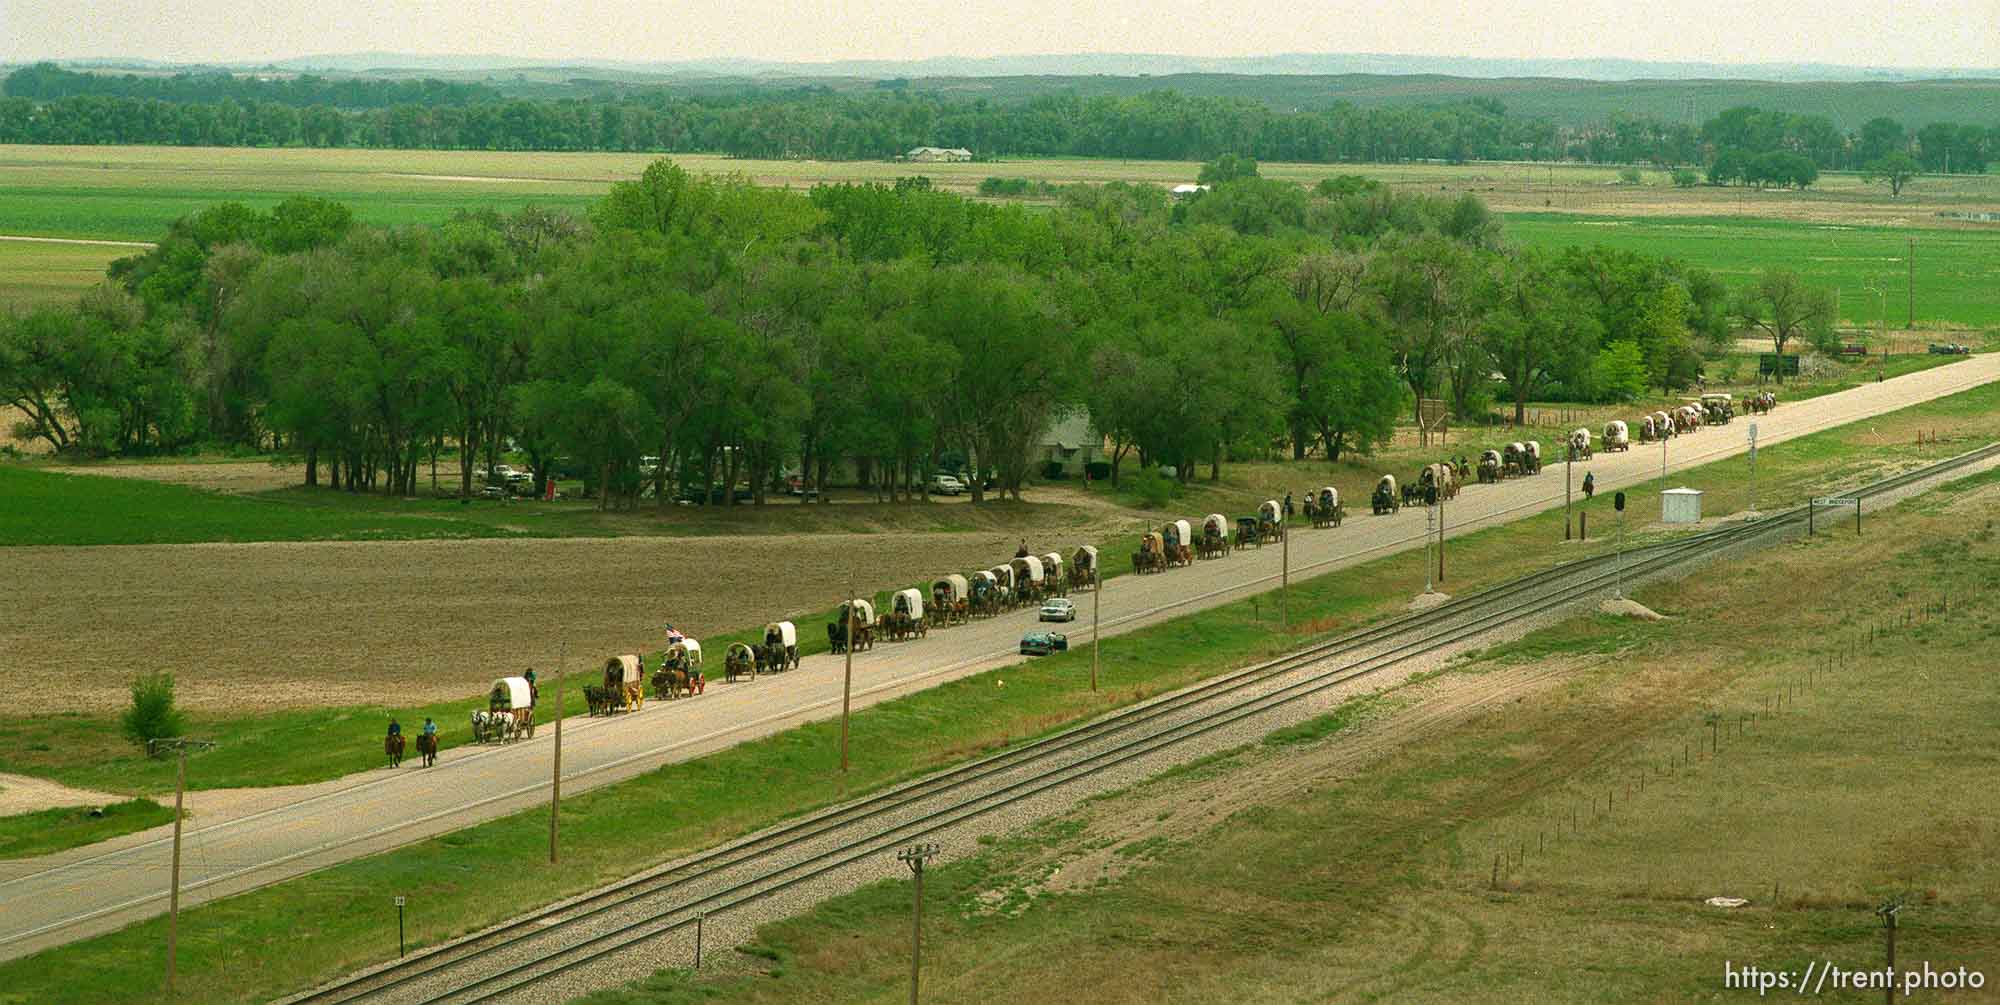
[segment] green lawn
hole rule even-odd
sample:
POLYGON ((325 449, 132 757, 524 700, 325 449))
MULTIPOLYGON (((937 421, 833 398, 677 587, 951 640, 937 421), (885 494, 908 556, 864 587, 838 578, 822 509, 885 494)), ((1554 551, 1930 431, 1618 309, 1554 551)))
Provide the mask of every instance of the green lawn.
MULTIPOLYGON (((414 942, 427 944, 839 798, 834 765, 836 724, 817 722, 566 800, 566 857, 560 869, 544 864, 545 815, 532 810, 192 910, 182 921, 182 992, 177 1001, 246 1001, 276 996, 386 955, 385 917, 352 907, 394 894, 412 897, 414 942), (510 875, 522 897, 494 899, 474 877, 510 875)), ((1282 631, 1269 595, 1225 605, 1122 636, 1104 646, 1101 692, 1087 691, 1089 653, 1080 651, 970 677, 865 709, 853 718, 853 748, 860 751, 845 791, 857 794, 1043 734, 1093 715, 1390 615, 1421 587, 1422 570, 1406 556, 1394 556, 1293 584, 1291 632, 1282 631)), ((1926 456, 1911 444, 1913 429, 1945 424, 1965 440, 2000 435, 2000 386, 1990 386, 1868 421, 1777 445, 1761 457, 1758 488, 1767 505, 1860 480, 1886 462, 1926 456)), ((154 921, 0 966, 0 1001, 128 1001, 133 988, 152 986, 163 922, 154 921)), ((1561 513, 1547 513, 1454 540, 1454 592, 1545 568, 1561 531, 1561 513)), ((1686 479, 1703 486, 1716 513, 1741 508, 1747 477, 1739 460, 1697 468, 1686 479)), ((1565 559, 1604 549, 1601 537, 1561 552, 1565 559)), ((1630 490, 1639 513, 1656 504, 1646 490, 1630 490)), ((1592 504, 1607 515, 1609 499, 1592 504)))
POLYGON ((133 799, 99 807, 68 807, 0 817, 0 860, 22 859, 89 844, 171 822, 173 810, 146 799, 133 799))
MULTIPOLYGON (((1716 271, 1733 286, 1745 285, 1770 266, 1798 270, 1810 283, 1840 290, 1840 316, 1851 324, 1873 327, 1886 304, 1889 328, 1903 327, 1908 315, 1908 230, 1719 216, 1699 218, 1577 216, 1564 214, 1509 214, 1505 233, 1516 242, 1550 248, 1594 244, 1680 258, 1716 271), (1870 283, 1884 292, 1886 300, 1864 290, 1870 283)), ((1938 322, 1977 327, 2000 326, 2000 230, 1923 230, 1916 231, 1916 317, 1919 323, 1938 322)))

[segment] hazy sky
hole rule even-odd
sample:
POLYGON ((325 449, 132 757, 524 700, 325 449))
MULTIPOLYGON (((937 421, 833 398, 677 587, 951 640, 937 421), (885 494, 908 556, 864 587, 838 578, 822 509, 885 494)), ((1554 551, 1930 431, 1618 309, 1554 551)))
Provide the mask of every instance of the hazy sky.
POLYGON ((1510 0, 1504 3, 1400 0, 1298 4, 1084 0, 712 0, 702 3, 592 0, 0 0, 0 59, 131 55, 178 61, 255 59, 367 51, 664 60, 724 57, 793 60, 1125 52, 1234 56, 1303 52, 1384 53, 1518 58, 1619 57, 1634 59, 1735 62, 1818 62, 1877 66, 2000 67, 2000 0, 1810 0, 1510 0))

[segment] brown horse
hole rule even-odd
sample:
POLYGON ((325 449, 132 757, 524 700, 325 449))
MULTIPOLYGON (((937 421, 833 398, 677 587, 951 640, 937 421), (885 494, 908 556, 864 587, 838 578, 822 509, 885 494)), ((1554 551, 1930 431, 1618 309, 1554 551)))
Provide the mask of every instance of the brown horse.
POLYGON ((422 758, 424 768, 435 765, 437 754, 437 739, 434 734, 420 733, 417 739, 417 748, 422 758))
POLYGON ((385 739, 385 752, 388 758, 390 767, 394 768, 399 767, 404 757, 405 745, 404 737, 399 733, 387 735, 385 739))

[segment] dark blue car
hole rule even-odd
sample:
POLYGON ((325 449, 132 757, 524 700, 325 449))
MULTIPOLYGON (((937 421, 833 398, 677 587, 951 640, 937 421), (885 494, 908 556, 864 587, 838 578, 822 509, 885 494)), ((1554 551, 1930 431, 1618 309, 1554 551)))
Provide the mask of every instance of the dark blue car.
POLYGON ((1068 650, 1067 637, 1060 633, 1037 631, 1024 636, 1020 645, 1020 654, 1034 656, 1045 655, 1068 650))

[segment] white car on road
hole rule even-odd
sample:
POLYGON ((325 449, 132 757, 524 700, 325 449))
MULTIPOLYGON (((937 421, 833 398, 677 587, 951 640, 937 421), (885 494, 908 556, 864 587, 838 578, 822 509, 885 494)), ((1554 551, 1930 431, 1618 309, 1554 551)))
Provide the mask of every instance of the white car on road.
POLYGON ((1074 605, 1070 600, 1063 598, 1055 598, 1047 601, 1042 605, 1039 615, 1039 621, 1046 622, 1054 621, 1063 622, 1073 622, 1076 617, 1076 610, 1074 605))
POLYGON ((965 485, 954 476, 947 474, 937 474, 932 477, 927 488, 930 494, 956 496, 966 491, 965 485))

